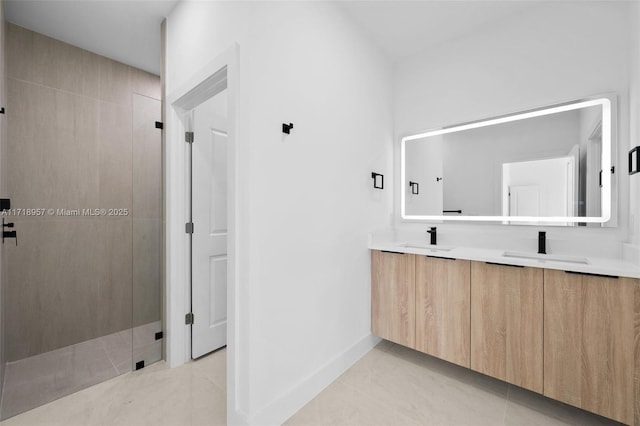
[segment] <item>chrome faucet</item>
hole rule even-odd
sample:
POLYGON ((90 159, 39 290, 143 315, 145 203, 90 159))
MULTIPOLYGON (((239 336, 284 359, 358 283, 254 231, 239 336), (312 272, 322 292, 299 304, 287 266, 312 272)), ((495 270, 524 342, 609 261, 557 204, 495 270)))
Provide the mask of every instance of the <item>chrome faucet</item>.
POLYGON ((541 254, 546 254, 546 232, 542 231, 540 231, 538 237, 538 253, 541 254))
POLYGON ((430 234, 430 244, 432 245, 436 245, 437 243, 437 228, 435 227, 431 227, 430 229, 426 231, 426 232, 430 234))

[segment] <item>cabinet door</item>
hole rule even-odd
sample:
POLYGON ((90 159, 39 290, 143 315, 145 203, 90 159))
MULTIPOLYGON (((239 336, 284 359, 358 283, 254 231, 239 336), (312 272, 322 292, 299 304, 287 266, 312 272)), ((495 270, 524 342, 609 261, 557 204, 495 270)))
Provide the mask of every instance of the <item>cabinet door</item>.
POLYGON ((413 348, 415 343, 415 256, 410 254, 376 251, 372 251, 372 264, 371 281, 372 285, 371 298, 371 313, 372 333, 390 341, 413 348))
POLYGON ((636 379, 638 374, 637 356, 640 356, 640 288, 636 279, 613 278, 567 273, 563 271, 545 270, 544 299, 544 395, 628 424, 634 424, 634 403, 639 404, 633 392, 640 392, 640 388, 634 390, 634 364, 636 379), (637 345, 634 350, 634 339, 637 345))
POLYGON ((476 262, 472 262, 471 273, 471 369, 539 393, 543 390, 543 270, 538 268, 517 267, 476 262))
POLYGON ((423 352, 465 367, 470 368, 470 261, 438 258, 416 255, 416 349, 423 352))

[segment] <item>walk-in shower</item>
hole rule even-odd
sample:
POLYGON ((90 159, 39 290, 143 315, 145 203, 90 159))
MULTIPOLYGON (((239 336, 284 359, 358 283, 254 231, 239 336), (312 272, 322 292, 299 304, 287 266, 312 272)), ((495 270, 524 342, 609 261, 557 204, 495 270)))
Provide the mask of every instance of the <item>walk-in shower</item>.
POLYGON ((3 328, 2 339, 4 375, 0 417, 6 418, 94 384, 162 359, 161 289, 162 229, 162 141, 160 80, 155 76, 9 23, 6 33, 6 137, 3 141, 3 186, 12 208, 2 213, 6 223, 13 223, 18 238, 5 240, 3 248, 2 297, 3 328))

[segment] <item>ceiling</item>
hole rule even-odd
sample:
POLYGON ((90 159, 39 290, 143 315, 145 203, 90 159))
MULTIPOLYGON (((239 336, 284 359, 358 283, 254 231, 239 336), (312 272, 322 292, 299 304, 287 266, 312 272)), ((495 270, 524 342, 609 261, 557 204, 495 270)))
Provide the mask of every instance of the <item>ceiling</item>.
POLYGON ((7 21, 51 37, 158 75, 160 74, 161 43, 160 24, 179 0, 5 0, 5 13, 7 21))
POLYGON ((375 44, 394 62, 400 59, 454 39, 466 36, 482 28, 541 4, 541 2, 525 0, 494 1, 480 0, 410 0, 364 1, 344 0, 337 3, 375 44))
MULTIPOLYGON (((155 74, 160 74, 160 23, 180 0, 6 0, 5 12, 7 20, 18 25, 155 74)), ((536 2, 525 0, 494 1, 482 0, 370 0, 366 1, 348 0, 339 0, 335 2, 371 40, 381 48, 391 60, 395 61, 450 40, 467 35, 483 26, 490 25, 513 14, 522 12, 536 2)))

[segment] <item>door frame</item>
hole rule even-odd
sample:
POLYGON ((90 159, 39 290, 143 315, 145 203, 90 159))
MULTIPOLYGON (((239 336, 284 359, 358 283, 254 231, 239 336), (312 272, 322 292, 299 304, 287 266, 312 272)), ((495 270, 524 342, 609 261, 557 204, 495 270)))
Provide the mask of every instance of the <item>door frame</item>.
POLYGON ((238 405, 249 388, 240 384, 246 382, 247 376, 238 372, 247 370, 238 368, 239 363, 248 368, 247 357, 248 351, 242 351, 246 356, 240 357, 240 337, 245 335, 248 321, 241 321, 241 300, 248 300, 239 293, 242 289, 239 283, 244 281, 240 266, 243 262, 238 227, 240 219, 239 167, 238 126, 238 45, 235 44, 197 71, 181 85, 166 97, 165 122, 166 141, 164 157, 166 182, 165 205, 166 218, 164 226, 165 233, 166 273, 165 289, 166 361, 172 368, 191 361, 191 339, 190 326, 185 324, 185 315, 190 312, 191 297, 190 288, 190 240, 184 226, 189 220, 189 195, 186 190, 188 183, 188 145, 184 139, 185 126, 182 120, 186 112, 220 92, 226 87, 228 100, 228 217, 227 338, 227 424, 247 423, 246 408, 238 405))

